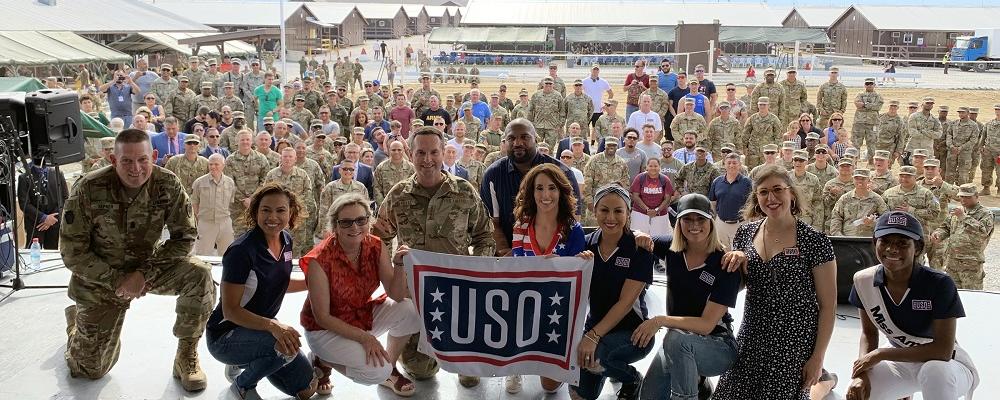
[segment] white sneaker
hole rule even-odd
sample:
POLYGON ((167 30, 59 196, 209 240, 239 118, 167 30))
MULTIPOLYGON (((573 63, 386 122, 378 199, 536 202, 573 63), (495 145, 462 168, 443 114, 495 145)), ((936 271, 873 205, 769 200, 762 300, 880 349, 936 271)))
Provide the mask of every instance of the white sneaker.
POLYGON ((225 371, 224 373, 226 378, 228 382, 233 383, 236 377, 241 374, 243 369, 241 367, 234 365, 228 365, 228 363, 225 367, 225 371))
POLYGON ((522 375, 511 375, 506 377, 505 378, 505 389, 507 393, 512 394, 516 394, 522 391, 522 375))
POLYGON ((230 384, 229 392, 232 398, 242 400, 263 400, 256 391, 256 388, 247 390, 240 389, 234 382, 231 386, 230 384))

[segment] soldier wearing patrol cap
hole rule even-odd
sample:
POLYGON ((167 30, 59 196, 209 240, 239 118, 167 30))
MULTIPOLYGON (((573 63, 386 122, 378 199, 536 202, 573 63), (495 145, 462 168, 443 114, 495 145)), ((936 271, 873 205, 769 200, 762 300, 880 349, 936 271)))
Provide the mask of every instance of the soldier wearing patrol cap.
POLYGON ((780 110, 774 109, 779 112, 781 121, 785 125, 794 120, 797 120, 802 113, 807 112, 807 108, 808 98, 806 88, 802 82, 797 80, 797 72, 794 66, 786 68, 786 79, 780 82, 783 91, 783 99, 780 110))
POLYGON ((797 140, 787 140, 782 142, 780 149, 780 155, 775 164, 784 167, 787 171, 791 171, 793 167, 793 158, 794 152, 800 148, 797 140))
POLYGON ((692 97, 684 97, 681 103, 681 108, 670 124, 670 128, 671 132, 675 133, 675 145, 679 146, 683 145, 682 140, 683 134, 690 131, 696 132, 697 136, 701 138, 705 138, 708 126, 705 119, 702 115, 695 112, 695 99, 692 97), (682 135, 676 135, 678 132, 682 135))
POLYGON ((603 113, 597 120, 594 131, 590 137, 595 144, 598 138, 603 138, 609 135, 612 135, 612 126, 615 122, 619 122, 623 127, 627 124, 625 118, 617 113, 618 101, 614 99, 608 99, 603 101, 603 113))
MULTIPOLYGON (((775 113, 782 111, 784 92, 783 87, 775 81, 775 77, 776 73, 774 67, 768 67, 765 71, 765 82, 759 84, 752 90, 750 101, 751 113, 758 112, 761 97, 767 97, 769 102, 770 110, 775 113)), ((777 120, 780 122, 780 118, 777 120)))
POLYGON ((939 159, 941 162, 941 168, 942 176, 946 176, 947 166, 948 150, 946 142, 949 128, 951 127, 951 121, 948 120, 949 106, 943 105, 938 107, 938 116, 937 120, 940 122, 942 129, 942 135, 938 138, 933 140, 933 148, 926 148, 932 152, 932 156, 939 159))
POLYGON ((1000 103, 992 105, 995 114, 995 118, 984 125, 982 136, 982 145, 981 182, 983 189, 979 194, 985 196, 990 196, 990 188, 994 182, 994 174, 996 171, 996 182, 998 186, 998 193, 1000 193, 1000 168, 997 167, 1000 162, 1000 103))
POLYGON ((718 110, 717 117, 712 119, 707 128, 707 134, 704 142, 710 150, 713 157, 718 162, 724 160, 721 156, 720 147, 722 143, 735 143, 736 139, 742 135, 743 127, 739 120, 731 114, 731 106, 729 102, 723 101, 717 105, 718 110))
POLYGON ((363 94, 357 97, 357 105, 351 112, 349 118, 349 125, 348 127, 352 129, 356 127, 357 115, 358 113, 363 112, 367 113, 369 121, 372 120, 371 110, 368 96, 363 94))
POLYGON ((240 87, 238 91, 245 106, 245 110, 246 120, 255 125, 257 120, 257 99, 254 90, 259 86, 263 85, 265 80, 265 72, 261 69, 259 60, 255 59, 250 59, 250 70, 242 74, 240 87))
POLYGON ((763 156, 762 163, 750 169, 748 177, 752 180, 754 180, 760 172, 767 166, 776 165, 778 157, 779 147, 774 144, 767 144, 760 147, 760 152, 763 156))
POLYGON ((243 74, 241 71, 241 60, 235 57, 230 59, 230 63, 232 66, 230 70, 224 73, 222 73, 218 81, 219 91, 216 95, 221 98, 225 96, 225 83, 231 83, 233 88, 233 95, 240 99, 243 83, 243 74))
POLYGON ((920 106, 920 102, 915 100, 907 102, 907 111, 901 114, 903 121, 905 126, 909 119, 909 116, 917 112, 920 106))
POLYGON ((235 94, 236 83, 231 81, 222 82, 223 94, 219 101, 219 110, 223 107, 228 106, 233 113, 237 111, 244 112, 245 110, 244 102, 235 94))
POLYGON ((964 106, 958 108, 959 120, 953 121, 947 131, 946 144, 948 151, 947 163, 948 167, 945 178, 948 182, 960 185, 966 183, 968 178, 968 171, 972 169, 972 155, 979 141, 979 127, 977 123, 969 118, 969 108, 964 106))
POLYGON ((909 136, 902 118, 898 113, 899 103, 897 100, 890 100, 887 112, 879 115, 878 123, 877 125, 875 146, 876 150, 883 150, 888 152, 888 157, 890 168, 902 154, 904 150, 904 145, 909 136))
POLYGON ((208 159, 198 154, 201 142, 199 137, 195 135, 186 135, 184 142, 184 152, 182 156, 176 157, 171 157, 163 167, 174 173, 180 180, 185 191, 188 195, 192 195, 192 185, 194 180, 208 172, 208 159))
POLYGON ((977 124, 979 128, 979 137, 974 150, 972 153, 972 162, 970 167, 968 170, 968 176, 966 182, 973 182, 974 180, 975 171, 979 169, 984 141, 985 125, 978 121, 979 107, 969 107, 969 119, 977 124))
POLYGON ((805 146, 804 150, 806 150, 811 160, 814 156, 815 148, 819 145, 820 139, 820 135, 815 132, 808 132, 805 136, 805 146))
MULTIPOLYGON (((722 143, 720 147, 720 157, 715 157, 713 156, 716 161, 713 163, 719 170, 724 176, 726 172, 725 164, 725 160, 726 156, 732 153, 736 153, 736 145, 730 142, 728 143, 722 143)), ((749 175, 746 167, 741 163, 741 169, 740 174, 745 176, 749 175)), ((662 163, 662 157, 661 159, 661 165, 662 163)))
POLYGON ((207 60, 208 68, 202 75, 199 87, 204 87, 205 83, 210 83, 210 94, 214 95, 218 93, 221 88, 219 82, 222 77, 222 73, 218 69, 218 62, 214 57, 207 60))
POLYGON ((304 127, 309 126, 310 122, 316 117, 309 109, 305 108, 306 100, 304 94, 298 94, 294 96, 294 107, 291 113, 290 118, 304 127))
MULTIPOLYGON (((925 231, 931 233, 944 223, 949 214, 949 204, 953 201, 958 201, 958 187, 943 180, 940 174, 940 162, 936 159, 927 159, 924 163, 924 176, 917 178, 917 185, 929 190, 940 205, 938 213, 927 220, 925 231)), ((928 256, 928 264, 933 268, 940 270, 944 268, 944 254, 945 248, 944 243, 928 241, 925 250, 928 256)))
POLYGON ((315 80, 310 77, 303 78, 303 87, 300 93, 305 99, 305 108, 307 109, 315 115, 319 115, 319 109, 323 104, 323 94, 315 88, 316 83, 315 80))
POLYGON ((573 84, 573 92, 566 96, 565 101, 565 108, 567 114, 565 124, 567 127, 574 122, 579 124, 581 130, 588 130, 590 119, 595 112, 592 98, 583 92, 583 83, 581 79, 576 79, 573 84))
POLYGON ((781 137, 784 131, 784 127, 778 117, 770 111, 771 97, 764 96, 754 99, 757 106, 745 125, 743 134, 737 137, 736 143, 738 150, 742 152, 746 158, 744 163, 750 168, 756 167, 764 161, 760 149, 766 144, 775 144, 781 141, 781 137))
POLYGON ((874 168, 871 172, 871 189, 875 192, 881 195, 889 188, 897 185, 898 182, 891 172, 889 165, 890 152, 883 150, 876 150, 872 163, 874 168))
POLYGON ((929 232, 934 226, 934 222, 941 212, 941 204, 938 199, 929 189, 917 184, 916 169, 911 166, 902 166, 899 172, 899 184, 884 191, 883 196, 890 210, 904 211, 913 215, 919 220, 923 228, 929 232))
POLYGON ((924 97, 922 101, 922 107, 920 112, 911 114, 907 122, 907 129, 909 134, 906 146, 906 150, 912 152, 916 149, 934 149, 934 144, 936 139, 941 139, 943 134, 942 123, 938 118, 931 114, 935 100, 931 97, 924 97))
MULTIPOLYGON (((495 92, 490 95, 489 105, 491 118, 498 115, 502 117, 501 124, 505 127, 507 123, 511 121, 510 113, 500 102, 499 94, 495 92)), ((489 117, 483 124, 489 125, 489 117)))
POLYGON ((162 64, 160 68, 161 72, 158 78, 151 83, 149 93, 155 94, 157 102, 161 105, 167 101, 173 93, 177 91, 179 84, 178 80, 174 78, 171 73, 172 69, 173 69, 171 64, 162 64))
POLYGON ((101 157, 92 163, 82 163, 83 169, 83 175, 87 174, 91 171, 97 170, 104 167, 112 165, 111 156, 114 150, 115 138, 113 137, 103 137, 99 139, 100 147, 100 153, 101 157))
MULTIPOLYGON (((924 162, 929 159, 929 154, 928 150, 924 149, 914 149, 911 158, 912 164, 917 170, 917 178, 924 176, 924 162)), ((943 169, 939 169, 939 172, 943 173, 943 169)))
POLYGON ((875 130, 879 120, 879 114, 884 102, 880 94, 876 92, 876 83, 874 78, 866 78, 864 91, 855 96, 854 103, 856 109, 851 134, 854 145, 860 147, 864 143, 868 160, 870 161, 874 154, 876 139, 875 130))
POLYGON ((204 73, 204 69, 200 65, 201 59, 197 56, 188 56, 189 67, 187 71, 183 74, 190 79, 190 85, 195 88, 199 88, 202 80, 202 74, 204 73))
POLYGON ((826 127, 832 114, 837 113, 845 114, 847 106, 847 89, 839 80, 839 70, 836 66, 829 69, 829 80, 821 85, 817 91, 816 104, 819 120, 819 127, 826 127))
MULTIPOLYGON (((619 147, 620 139, 613 136, 606 136, 604 152, 592 154, 583 171, 584 175, 584 181, 581 185, 581 192, 582 198, 588 199, 592 197, 600 187, 613 183, 616 183, 623 187, 628 187, 631 183, 629 177, 629 170, 625 160, 617 156, 616 153, 619 147)), ((591 226, 596 223, 596 216, 593 204, 587 202, 587 208, 586 225, 591 226)))
POLYGON ((581 178, 585 168, 591 157, 585 150, 586 150, 588 146, 587 139, 582 137, 572 137, 570 140, 570 145, 569 149, 573 156, 574 161, 573 163, 581 172, 581 178))
POLYGON ((416 115, 422 115, 424 111, 430 108, 430 96, 437 96, 440 100, 441 96, 436 90, 431 88, 431 80, 429 75, 421 75, 420 80, 421 84, 421 88, 413 92, 412 96, 410 99, 411 103, 410 105, 416 115))
POLYGON ((842 195, 837 201, 833 208, 830 218, 830 228, 829 235, 838 236, 848 236, 871 237, 874 227, 875 220, 882 214, 888 211, 888 207, 882 197, 870 190, 870 172, 866 169, 856 168, 853 173, 854 189, 842 195))
POLYGON ((832 215, 832 211, 834 206, 841 196, 851 190, 854 185, 853 177, 854 163, 852 159, 845 158, 837 161, 837 175, 825 183, 823 191, 824 195, 824 204, 825 214, 827 218, 827 224, 825 232, 829 234, 829 216, 832 215))
POLYGON ((213 95, 214 91, 212 82, 203 81, 201 84, 201 95, 195 98, 195 108, 206 107, 213 111, 218 110, 219 101, 217 97, 213 95))
POLYGON ((953 250, 946 253, 945 270, 952 278, 960 289, 982 290, 982 282, 985 275, 983 268, 985 257, 984 251, 994 230, 994 217, 992 211, 980 204, 975 184, 969 183, 960 186, 957 193, 962 207, 956 207, 948 218, 931 236, 931 241, 937 243, 947 240, 949 249, 953 250))
MULTIPOLYGON (((641 93, 640 94, 640 99, 642 95, 648 95, 652 101, 652 105, 651 109, 659 115, 660 119, 664 124, 669 125, 671 115, 670 110, 672 105, 667 92, 660 88, 658 84, 659 80, 658 74, 649 74, 650 87, 641 93)), ((662 138, 662 131, 657 133, 658 137, 654 138, 658 141, 662 138)))
POLYGON ((499 150, 500 145, 503 140, 504 135, 503 120, 503 115, 492 115, 485 131, 480 132, 478 142, 486 146, 488 152, 499 150))
POLYGON ((789 173, 789 178, 799 194, 799 200, 808 207, 802 207, 802 211, 798 218, 821 232, 825 229, 825 215, 823 191, 825 181, 821 183, 817 176, 807 171, 808 153, 804 150, 794 150, 792 157, 793 168, 789 173))
POLYGON ((674 181, 674 189, 680 195, 696 193, 708 196, 710 186, 716 177, 720 176, 722 173, 715 165, 708 161, 708 151, 707 147, 700 143, 695 145, 695 160, 686 164, 680 168, 674 181))
POLYGON ((198 95, 188 87, 190 80, 188 76, 182 75, 178 79, 178 87, 164 102, 164 112, 169 115, 174 117, 180 121, 187 121, 193 118, 197 109, 196 102, 198 95))
POLYGON ((479 188, 485 171, 486 167, 483 163, 475 159, 475 155, 476 141, 468 138, 463 141, 463 150, 461 158, 457 162, 458 164, 466 169, 468 174, 468 179, 475 187, 479 188))
POLYGON ((533 94, 528 107, 528 118, 534 125, 540 142, 548 144, 550 148, 554 148, 561 135, 562 128, 565 124, 566 114, 566 104, 563 96, 554 87, 554 81, 551 77, 547 77, 542 80, 543 89, 533 94))
POLYGON ((836 177, 838 173, 836 165, 831 156, 829 147, 825 144, 819 143, 815 148, 810 156, 812 163, 808 164, 806 170, 819 178, 821 183, 823 184, 836 177))
MULTIPOLYGON (((566 97, 566 86, 562 78, 557 75, 558 69, 558 65, 554 60, 548 64, 548 68, 549 76, 545 77, 552 80, 554 90, 558 92, 562 97, 566 97)), ((537 89, 544 89, 545 79, 544 79, 537 84, 537 89)))
POLYGON ((242 130, 247 129, 245 114, 243 111, 233 111, 233 125, 226 128, 220 133, 220 146, 228 150, 230 154, 236 150, 238 143, 237 135, 242 130))
POLYGON ((522 88, 519 92, 519 96, 518 101, 513 107, 511 111, 511 119, 524 118, 528 118, 529 94, 526 89, 522 88))
POLYGON ((99 379, 108 373, 117 361, 120 352, 122 323, 132 301, 148 293, 177 297, 173 334, 179 339, 172 370, 186 391, 204 390, 208 382, 198 360, 198 344, 214 305, 216 294, 209 265, 190 255, 197 233, 190 203, 179 179, 167 170, 152 164, 153 152, 148 135, 141 130, 127 129, 117 135, 114 153, 115 167, 100 169, 81 178, 75 185, 65 205, 60 232, 60 250, 64 264, 72 273, 67 294, 75 303, 65 309, 68 339, 64 356, 72 377, 99 379), (116 219, 108 215, 108 210, 129 210, 116 219), (169 238, 161 243, 162 232, 165 227, 170 233, 169 238))
MULTIPOLYGON (((262 185, 267 174, 271 168, 269 160, 262 154, 253 149, 254 133, 248 130, 242 130, 237 135, 237 146, 227 159, 223 173, 234 180, 236 188, 236 193, 230 208, 230 215, 242 215, 248 206, 252 194, 262 185)), ((233 220, 233 229, 234 235, 242 234, 247 228, 239 218, 233 220)))

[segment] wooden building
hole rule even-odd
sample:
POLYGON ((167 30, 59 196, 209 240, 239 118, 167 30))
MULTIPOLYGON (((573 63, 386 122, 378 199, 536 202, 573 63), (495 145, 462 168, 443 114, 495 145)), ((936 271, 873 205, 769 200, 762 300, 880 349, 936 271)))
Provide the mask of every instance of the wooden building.
POLYGON ((915 7, 879 6, 855 6, 848 7, 831 25, 828 32, 838 54, 872 57, 890 57, 900 59, 939 60, 953 47, 955 37, 972 34, 975 28, 996 26, 1000 18, 1000 7, 970 7, 948 6, 941 7, 923 6, 915 7))
POLYGON ((301 7, 286 21, 286 27, 296 29, 299 43, 294 40, 288 40, 293 48, 297 46, 299 50, 312 49, 317 49, 321 47, 322 40, 327 39, 333 43, 342 46, 350 46, 363 44, 365 39, 363 33, 367 23, 365 17, 354 5, 346 3, 333 3, 317 2, 313 3, 300 3, 301 7))
POLYGON ((364 17, 368 23, 364 30, 364 39, 395 39, 403 37, 407 33, 409 17, 401 4, 357 3, 353 3, 364 17))
POLYGON ((443 6, 425 6, 425 9, 428 15, 428 23, 429 29, 440 27, 453 27, 452 20, 449 7, 443 6))
POLYGON ((425 6, 417 4, 405 4, 402 6, 408 17, 407 28, 407 35, 422 35, 427 33, 430 31, 429 20, 429 15, 425 6))

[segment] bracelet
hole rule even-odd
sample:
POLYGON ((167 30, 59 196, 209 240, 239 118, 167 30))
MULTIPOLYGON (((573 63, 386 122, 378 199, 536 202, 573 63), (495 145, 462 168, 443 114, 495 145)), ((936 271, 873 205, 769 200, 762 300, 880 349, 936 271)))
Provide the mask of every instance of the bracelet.
POLYGON ((590 336, 585 334, 584 337, 590 340, 596 344, 599 344, 599 340, 596 340, 590 336))

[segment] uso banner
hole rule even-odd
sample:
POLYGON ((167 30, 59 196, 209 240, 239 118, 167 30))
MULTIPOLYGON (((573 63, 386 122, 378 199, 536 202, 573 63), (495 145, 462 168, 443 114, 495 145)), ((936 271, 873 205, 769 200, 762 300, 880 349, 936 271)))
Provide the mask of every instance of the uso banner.
POLYGON ((421 352, 435 357, 442 368, 452 373, 473 376, 539 375, 574 384, 580 380, 575 351, 582 337, 588 304, 592 262, 575 257, 557 257, 546 259, 538 257, 499 258, 459 256, 411 250, 404 261, 410 291, 423 324, 419 346, 421 352))

